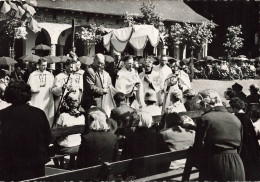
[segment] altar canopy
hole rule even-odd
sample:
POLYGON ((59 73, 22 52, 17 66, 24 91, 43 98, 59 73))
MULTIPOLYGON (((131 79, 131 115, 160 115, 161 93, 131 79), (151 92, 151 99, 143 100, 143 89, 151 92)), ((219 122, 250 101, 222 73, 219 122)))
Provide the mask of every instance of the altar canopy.
POLYGON ((131 27, 129 27, 117 29, 105 29, 105 31, 109 32, 109 33, 103 36, 103 44, 107 51, 109 52, 111 48, 111 46, 118 52, 122 52, 124 51, 127 44, 128 43, 137 51, 143 50, 145 47, 148 40, 153 47, 157 47, 160 38, 159 35, 159 30, 154 27, 155 26, 149 25, 134 25, 131 27))

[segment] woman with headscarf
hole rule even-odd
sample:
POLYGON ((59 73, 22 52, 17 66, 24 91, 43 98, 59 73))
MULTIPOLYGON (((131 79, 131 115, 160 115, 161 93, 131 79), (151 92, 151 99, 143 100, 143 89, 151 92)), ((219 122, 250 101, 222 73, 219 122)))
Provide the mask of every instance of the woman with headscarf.
POLYGON ((96 107, 89 109, 86 116, 86 131, 82 135, 81 143, 79 149, 77 161, 77 168, 83 168, 98 165, 104 162, 110 162, 117 161, 119 156, 118 145, 117 136, 110 132, 110 128, 107 122, 107 117, 105 113, 101 110, 96 107))
POLYGON ((259 151, 259 146, 258 141, 254 127, 252 122, 248 115, 244 113, 243 108, 245 107, 245 103, 240 99, 237 97, 231 99, 229 103, 234 113, 238 118, 240 120, 243 127, 243 135, 242 146, 240 154, 242 160, 244 165, 246 178, 247 181, 258 180, 257 177, 258 170, 259 164, 258 165, 259 151))
POLYGON ((201 109, 205 112, 201 117, 200 123, 197 122, 197 128, 195 140, 196 151, 195 154, 199 155, 200 162, 199 167, 199 174, 200 180, 215 181, 245 181, 245 175, 243 163, 239 155, 240 150, 242 141, 242 127, 241 123, 238 118, 234 115, 230 113, 223 107, 222 102, 218 93, 213 90, 208 89, 200 92, 199 94, 202 100, 201 105, 201 109))

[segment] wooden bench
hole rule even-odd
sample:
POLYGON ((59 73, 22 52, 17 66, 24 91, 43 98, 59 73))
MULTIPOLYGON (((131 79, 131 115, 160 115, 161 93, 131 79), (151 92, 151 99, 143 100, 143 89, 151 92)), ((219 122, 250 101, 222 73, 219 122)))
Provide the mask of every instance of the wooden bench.
MULTIPOLYGON (((71 127, 57 128, 51 129, 53 139, 53 143, 56 139, 56 138, 70 135, 74 134, 78 134, 82 133, 85 129, 85 125, 76 125, 71 127)), ((50 158, 54 161, 55 167, 59 168, 64 169, 64 166, 65 156, 70 156, 70 162, 72 166, 70 167, 74 168, 75 166, 75 158, 76 154, 69 155, 63 154, 56 154, 50 158)))
MULTIPOLYGON (((128 170, 131 165, 133 161, 136 162, 140 161, 144 162, 153 162, 153 164, 161 164, 166 162, 184 159, 187 157, 188 151, 190 149, 178 151, 162 153, 153 155, 146 156, 138 158, 121 161, 109 163, 108 162, 103 164, 87 168, 75 170, 74 171, 62 172, 58 174, 48 175, 43 177, 32 179, 27 181, 60 181, 67 180, 65 181, 71 180, 75 181, 84 180, 116 180, 119 175, 124 173, 128 170)), ((164 173, 139 179, 139 181, 162 180, 160 179, 166 180, 170 180, 168 179, 174 180, 178 178, 180 180, 180 177, 190 176, 184 173, 186 172, 182 170, 172 170, 164 173)), ((192 170, 197 176, 198 174, 198 170, 192 170)), ((184 178, 182 180, 190 180, 184 178)), ((193 179, 197 179, 196 177, 193 179)), ((148 167, 150 166, 145 166, 148 167)))

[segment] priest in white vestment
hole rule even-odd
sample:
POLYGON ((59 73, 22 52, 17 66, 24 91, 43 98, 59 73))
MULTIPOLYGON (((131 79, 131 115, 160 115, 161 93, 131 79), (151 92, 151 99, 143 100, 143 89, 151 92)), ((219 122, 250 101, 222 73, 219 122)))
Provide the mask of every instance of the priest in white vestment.
POLYGON ((42 58, 38 61, 38 65, 39 69, 31 73, 28 80, 28 84, 31 86, 32 96, 30 101, 30 105, 41 109, 44 111, 49 121, 50 126, 51 125, 53 121, 54 117, 54 104, 53 95, 51 91, 52 86, 54 81, 54 77, 50 72, 46 71, 47 65, 47 60, 43 58, 42 58))
POLYGON ((171 105, 171 101, 170 96, 172 92, 175 92, 179 90, 182 92, 188 89, 191 89, 191 85, 189 77, 185 72, 179 69, 179 63, 173 60, 169 63, 172 70, 172 72, 165 81, 164 86, 164 90, 165 94, 164 99, 162 110, 162 114, 164 114, 166 108, 170 105, 171 105))
MULTIPOLYGON (((128 99, 135 97, 136 101, 137 100, 139 107, 141 107, 145 105, 144 100, 144 95, 142 86, 142 82, 138 74, 133 67, 134 61, 132 57, 133 56, 125 56, 122 61, 124 62, 124 65, 122 69, 118 71, 115 86, 116 90, 125 94, 128 99)), ((130 105, 133 103, 129 103, 130 105)), ((130 101, 130 102, 134 102, 132 101, 130 101)))
POLYGON ((160 93, 158 92, 161 92, 161 84, 162 82, 161 77, 159 73, 159 71, 154 71, 153 64, 153 59, 148 57, 145 61, 145 68, 143 72, 139 74, 140 79, 142 80, 143 86, 143 91, 144 95, 151 89, 155 91, 157 96, 157 100, 156 102, 159 106, 158 96, 160 93))
POLYGON ((75 65, 76 67, 76 68, 73 74, 75 75, 77 84, 79 84, 79 88, 80 94, 79 92, 80 96, 79 96, 80 98, 80 102, 81 100, 81 99, 83 91, 83 75, 85 71, 81 69, 81 65, 80 61, 77 61, 75 65))
POLYGON ((63 96, 64 95, 69 91, 72 91, 76 93, 79 98, 80 98, 80 86, 79 82, 76 81, 76 76, 72 73, 73 67, 72 62, 68 61, 65 64, 65 72, 63 72, 59 74, 55 77, 52 89, 52 92, 55 96, 55 111, 57 112, 58 107, 63 91, 65 88, 63 96))
POLYGON ((157 92, 158 102, 158 103, 161 107, 163 105, 164 97, 165 93, 164 95, 164 85, 165 81, 172 72, 171 68, 166 64, 167 62, 167 58, 164 54, 160 59, 160 61, 159 59, 160 64, 156 66, 154 66, 153 70, 154 72, 158 72, 160 77, 161 83, 160 88, 160 92, 157 92))

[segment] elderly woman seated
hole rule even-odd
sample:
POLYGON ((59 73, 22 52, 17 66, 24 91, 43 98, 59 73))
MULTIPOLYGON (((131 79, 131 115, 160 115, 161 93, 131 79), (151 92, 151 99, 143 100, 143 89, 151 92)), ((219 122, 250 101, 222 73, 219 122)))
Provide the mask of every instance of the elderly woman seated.
MULTIPOLYGON (((175 151, 187 149, 193 145, 195 137, 195 131, 193 130, 187 129, 190 128, 186 125, 193 123, 193 121, 188 117, 181 117, 176 113, 172 113, 166 116, 166 129, 161 130, 161 134, 163 135, 164 140, 168 145, 171 151, 175 151)), ((171 163, 171 169, 175 169, 182 168, 185 166, 186 159, 182 159, 184 160, 178 160, 171 163)))
MULTIPOLYGON (((132 126, 136 127, 135 131, 126 136, 125 143, 123 149, 121 159, 128 159, 140 157, 155 154, 166 152, 170 151, 169 148, 164 141, 163 137, 160 133, 156 133, 149 130, 153 123, 152 117, 149 113, 140 111, 141 112, 137 112, 138 117, 132 117, 136 119, 132 121, 132 126)), ((150 175, 167 171, 169 168, 169 163, 161 165, 157 165, 149 162, 144 165, 143 163, 134 162, 132 165, 132 169, 129 172, 129 174, 137 177, 141 177, 150 175)))
POLYGON ((78 168, 83 168, 98 165, 104 162, 110 162, 118 160, 119 153, 118 150, 118 143, 116 135, 110 132, 110 128, 107 123, 107 117, 105 113, 96 107, 94 108, 90 108, 87 114, 86 118, 87 122, 86 131, 82 135, 81 145, 80 145, 78 154, 77 163, 78 168))
POLYGON ((182 94, 181 90, 176 89, 175 91, 171 93, 170 98, 170 99, 172 103, 171 105, 166 108, 166 113, 171 113, 175 112, 177 113, 182 112, 186 112, 186 109, 183 103, 182 102, 182 94))
MULTIPOLYGON (((84 115, 80 113, 78 109, 79 107, 79 102, 77 94, 73 92, 69 92, 65 95, 64 100, 61 109, 60 108, 61 113, 58 119, 57 124, 57 128, 70 127, 76 125, 85 125, 85 119, 84 115)), ((61 137, 57 139, 58 149, 58 153, 65 154, 74 154, 78 152, 79 146, 81 142, 81 139, 80 134, 72 134, 74 135, 70 135, 63 137, 61 137)))

